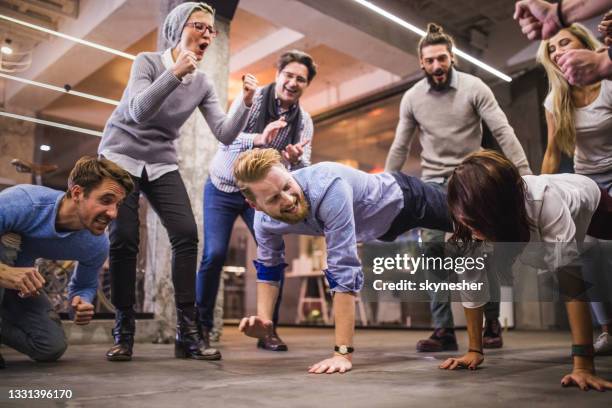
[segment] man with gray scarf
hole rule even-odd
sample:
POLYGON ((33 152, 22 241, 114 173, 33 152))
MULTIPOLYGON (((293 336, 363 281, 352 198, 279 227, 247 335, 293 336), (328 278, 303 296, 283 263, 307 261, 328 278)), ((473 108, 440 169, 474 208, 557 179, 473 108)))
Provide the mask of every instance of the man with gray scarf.
MULTIPOLYGON (((233 166, 240 153, 256 147, 271 147, 281 152, 287 167, 293 170, 310 165, 311 148, 310 144, 313 133, 313 124, 309 114, 299 105, 300 97, 316 75, 316 65, 311 56, 300 51, 292 50, 284 53, 278 58, 276 81, 256 91, 245 129, 232 144, 228 146, 221 144, 210 166, 210 176, 204 187, 204 253, 197 276, 197 302, 199 310, 199 322, 206 340, 213 325, 213 314, 222 268, 225 263, 233 224, 237 217, 241 216, 253 236, 254 211, 245 200, 236 184, 233 174, 233 166)), ((272 351, 286 351, 287 347, 274 330, 272 334, 258 340, 258 347, 272 351)), ((273 321, 276 327, 281 296, 279 294, 276 304, 273 321)))

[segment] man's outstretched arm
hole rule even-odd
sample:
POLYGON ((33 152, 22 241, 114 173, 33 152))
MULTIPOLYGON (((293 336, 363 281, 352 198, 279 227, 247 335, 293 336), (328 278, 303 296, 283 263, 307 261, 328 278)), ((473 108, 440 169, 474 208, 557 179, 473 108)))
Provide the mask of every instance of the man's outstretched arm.
POLYGON ((279 291, 279 285, 275 282, 263 282, 261 281, 257 283, 257 315, 243 318, 239 325, 239 330, 248 336, 258 338, 263 338, 267 335, 272 334, 273 328, 273 322, 272 320, 274 308, 279 291))
MULTIPOLYGON (((348 292, 335 292, 333 299, 333 304, 335 323, 335 341, 337 346, 348 346, 352 347, 353 343, 355 320, 355 294, 348 292)), ((340 352, 334 352, 333 356, 327 359, 321 361, 309 367, 309 373, 321 374, 326 373, 330 374, 336 372, 343 373, 352 369, 352 352, 344 354, 340 354, 340 352)))
POLYGON ((355 319, 355 295, 361 288, 363 284, 363 275, 362 268, 357 251, 357 242, 355 228, 356 221, 353 210, 353 194, 352 189, 346 181, 338 179, 329 186, 322 201, 317 215, 324 225, 324 232, 327 250, 327 266, 326 277, 333 295, 333 299, 335 323, 335 344, 338 348, 331 357, 318 362, 309 368, 309 372, 318 374, 339 372, 343 373, 352 369, 352 353, 355 319))
POLYGON ((279 291, 280 283, 286 266, 284 254, 284 243, 283 236, 267 227, 262 214, 257 212, 255 216, 254 228, 257 244, 257 259, 254 263, 257 271, 257 315, 243 318, 239 325, 239 330, 248 336, 258 338, 262 338, 273 332, 273 326, 272 317, 279 291))

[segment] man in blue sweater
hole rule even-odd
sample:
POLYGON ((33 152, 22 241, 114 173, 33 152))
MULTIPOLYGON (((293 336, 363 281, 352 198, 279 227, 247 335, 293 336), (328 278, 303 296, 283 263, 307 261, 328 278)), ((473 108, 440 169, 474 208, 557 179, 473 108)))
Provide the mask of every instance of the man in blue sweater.
MULTIPOLYGON (((68 189, 66 193, 45 187, 32 185, 18 185, 2 191, 0 197, 0 342, 25 354, 37 361, 55 361, 61 357, 67 346, 60 320, 43 291, 44 279, 34 267, 37 258, 79 261, 69 284, 69 300, 74 312, 74 322, 81 325, 88 324, 93 316, 93 301, 96 293, 99 271, 108 255, 109 244, 105 232, 107 225, 116 218, 119 205, 134 187, 129 174, 109 160, 84 157, 77 162, 68 179, 68 189)), ((4 362, 0 356, 0 367, 4 367, 4 362)))

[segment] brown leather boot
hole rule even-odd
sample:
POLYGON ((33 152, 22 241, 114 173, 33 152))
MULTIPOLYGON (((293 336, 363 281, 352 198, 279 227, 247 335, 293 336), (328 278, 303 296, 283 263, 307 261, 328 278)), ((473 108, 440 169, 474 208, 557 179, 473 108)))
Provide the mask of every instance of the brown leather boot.
POLYGON ((485 320, 485 326, 483 332, 483 348, 501 348, 503 345, 502 332, 502 328, 500 323, 498 319, 485 320))
POLYGON ((260 348, 271 351, 289 351, 287 346, 278 335, 275 327, 271 334, 267 335, 263 338, 258 339, 257 347, 260 348))
POLYGON ((458 350, 458 347, 454 331, 454 329, 439 328, 434 330, 433 334, 427 339, 419 340, 417 343, 416 348, 418 352, 430 352, 453 351, 458 350))

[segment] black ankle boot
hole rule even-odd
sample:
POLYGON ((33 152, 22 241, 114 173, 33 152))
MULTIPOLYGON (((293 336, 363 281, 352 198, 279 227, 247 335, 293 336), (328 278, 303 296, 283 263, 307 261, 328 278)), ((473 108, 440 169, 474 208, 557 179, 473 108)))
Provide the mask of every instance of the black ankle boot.
POLYGON ((217 360, 221 359, 221 355, 219 351, 209 347, 209 344, 205 344, 198 329, 196 308, 192 305, 177 305, 177 330, 175 342, 175 358, 187 358, 201 360, 217 360))
POLYGON ((116 313, 115 325, 112 330, 112 334, 114 337, 114 345, 107 351, 106 355, 107 361, 130 361, 132 358, 135 330, 135 321, 134 312, 132 308, 124 310, 117 310, 116 313))

